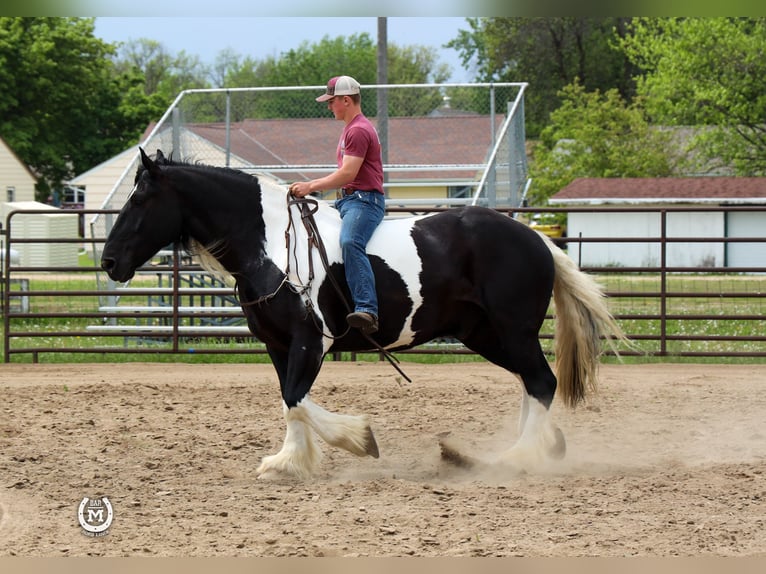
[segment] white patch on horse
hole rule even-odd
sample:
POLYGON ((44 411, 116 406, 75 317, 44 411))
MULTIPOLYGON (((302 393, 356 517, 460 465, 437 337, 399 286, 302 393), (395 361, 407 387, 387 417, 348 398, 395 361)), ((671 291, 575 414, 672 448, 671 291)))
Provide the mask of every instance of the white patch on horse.
MULTIPOLYGON (((292 225, 288 216, 286 196, 282 187, 267 185, 262 185, 263 214, 280 214, 276 218, 264 220, 266 241, 265 248, 267 256, 282 272, 288 272, 288 279, 295 290, 308 286, 309 272, 309 257, 313 258, 314 280, 303 296, 310 299, 314 311, 323 323, 324 318, 318 303, 318 292, 327 274, 315 249, 309 251, 307 235, 297 207, 292 207, 292 225), (289 245, 286 245, 285 232, 289 227, 289 245)), ((413 304, 412 311, 406 318, 398 338, 386 347, 393 348, 411 344, 415 336, 412 326, 413 316, 422 303, 420 276, 422 268, 411 233, 414 224, 423 216, 386 218, 376 230, 367 246, 367 254, 380 257, 389 267, 400 275, 407 288, 408 294, 413 304)), ((314 216, 324 244, 329 265, 342 262, 340 243, 340 232, 341 218, 336 209, 329 202, 319 201, 317 210, 314 216)), ((324 333, 323 347, 325 354, 335 341, 330 335, 337 336, 341 333, 324 333)))
MULTIPOLYGON (((326 276, 326 271, 316 249, 312 248, 310 252, 307 232, 302 222, 299 207, 294 205, 288 209, 288 197, 283 187, 267 182, 262 182, 262 200, 264 217, 266 257, 287 275, 287 279, 292 289, 300 294, 306 304, 310 304, 320 320, 324 323, 324 318, 317 301, 319 290, 326 276), (310 272, 309 257, 312 257, 314 276, 310 283, 310 272)), ((314 216, 326 250, 329 265, 341 261, 339 243, 340 217, 337 211, 324 201, 319 201, 317 210, 314 216)), ((333 342, 332 336, 339 333, 323 333, 323 342, 324 352, 328 351, 333 342)))
MULTIPOLYGON (((406 318, 397 340, 388 345, 387 349, 411 344, 416 334, 412 328, 412 321, 415 313, 422 304, 422 287, 420 281, 422 266, 412 235, 412 229, 415 223, 423 217, 385 218, 367 245, 368 254, 378 256, 385 261, 388 266, 399 274, 407 288, 408 295, 412 302, 412 310, 406 318)), ((385 317, 381 317, 381 321, 385 321, 385 317)))
POLYGON ((285 245, 285 232, 287 228, 288 220, 286 192, 284 188, 274 185, 264 185, 264 182, 260 182, 262 191, 261 196, 265 237, 264 249, 268 258, 283 272, 287 269, 287 261, 288 251, 285 245), (276 214, 277 217, 269 218, 265 214, 276 214))

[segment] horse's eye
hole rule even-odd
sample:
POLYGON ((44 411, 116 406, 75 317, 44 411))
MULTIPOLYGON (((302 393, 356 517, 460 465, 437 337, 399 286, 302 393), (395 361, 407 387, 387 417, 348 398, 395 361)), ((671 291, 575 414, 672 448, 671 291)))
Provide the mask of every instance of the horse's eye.
POLYGON ((136 206, 140 206, 144 203, 146 198, 146 194, 137 192, 132 194, 130 198, 131 204, 135 205, 136 206))

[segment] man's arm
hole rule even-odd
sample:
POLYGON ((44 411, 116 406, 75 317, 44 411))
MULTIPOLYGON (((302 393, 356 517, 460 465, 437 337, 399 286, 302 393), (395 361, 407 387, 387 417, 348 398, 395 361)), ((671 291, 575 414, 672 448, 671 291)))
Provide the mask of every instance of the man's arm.
POLYGON ((311 193, 324 190, 340 188, 354 180, 365 158, 353 156, 345 154, 341 166, 335 171, 323 177, 305 182, 296 182, 290 185, 290 192, 297 197, 303 197, 311 193))

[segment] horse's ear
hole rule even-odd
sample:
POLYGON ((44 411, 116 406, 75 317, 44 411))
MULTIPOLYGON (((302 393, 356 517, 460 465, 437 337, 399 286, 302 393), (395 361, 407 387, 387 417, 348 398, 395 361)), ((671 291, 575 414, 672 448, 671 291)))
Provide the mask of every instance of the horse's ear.
POLYGON ((145 168, 152 176, 156 176, 160 174, 160 170, 156 163, 152 161, 142 148, 139 145, 139 149, 142 163, 145 168))
POLYGON ((167 160, 163 152, 159 149, 158 149, 155 156, 155 161, 158 163, 162 162, 167 164, 167 160))

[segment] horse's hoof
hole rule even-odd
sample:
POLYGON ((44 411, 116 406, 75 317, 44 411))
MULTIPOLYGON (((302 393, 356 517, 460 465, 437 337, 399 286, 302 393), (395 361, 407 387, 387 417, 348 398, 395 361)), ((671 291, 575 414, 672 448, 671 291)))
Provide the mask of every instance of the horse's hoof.
POLYGON ((549 449, 549 455, 555 460, 560 460, 564 458, 567 450, 565 437, 563 433, 559 427, 555 427, 555 443, 549 449))
POLYGON ((441 456, 442 460, 460 468, 469 469, 473 468, 479 465, 480 461, 477 459, 461 453, 456 445, 451 443, 446 437, 439 440, 439 444, 441 451, 441 456))
POLYGON ((284 473, 277 469, 275 465, 271 464, 270 459, 273 457, 265 457, 265 459, 261 461, 260 465, 256 468, 256 478, 266 480, 272 480, 281 476, 284 476, 284 473))
POLYGON ((347 435, 343 436, 338 439, 328 442, 334 446, 341 448, 359 457, 370 456, 374 458, 379 458, 379 449, 371 427, 368 425, 361 429, 357 429, 357 432, 352 436, 347 435))
POLYGON ((256 472, 256 480, 270 481, 279 479, 284 477, 284 475, 275 470, 271 469, 266 469, 268 470, 260 471, 260 470, 256 472))
POLYGON ((318 464, 318 460, 301 460, 298 458, 285 456, 282 452, 277 454, 264 457, 256 470, 256 474, 257 478, 271 479, 280 478, 278 479, 291 478, 301 480, 306 480, 313 476, 318 464))
POLYGON ((375 438, 372 429, 368 426, 366 439, 365 450, 366 454, 374 458, 379 458, 379 449, 375 438))

